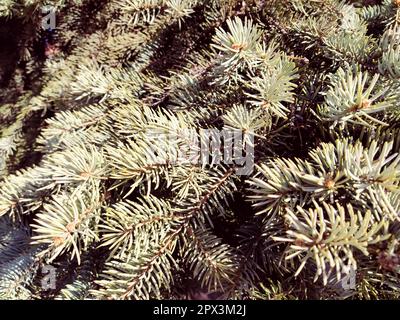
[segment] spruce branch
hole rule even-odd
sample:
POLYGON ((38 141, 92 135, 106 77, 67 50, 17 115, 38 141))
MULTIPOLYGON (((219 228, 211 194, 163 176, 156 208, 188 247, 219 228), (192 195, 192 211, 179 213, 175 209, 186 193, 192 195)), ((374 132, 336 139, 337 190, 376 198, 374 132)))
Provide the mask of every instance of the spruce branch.
POLYGON ((370 210, 363 214, 354 211, 353 207, 349 204, 346 208, 339 206, 335 207, 325 204, 321 207, 314 201, 315 209, 304 210, 303 208, 297 206, 297 214, 290 209, 287 209, 286 219, 289 221, 290 227, 287 231, 287 238, 274 237, 276 241, 283 241, 290 242, 290 246, 285 254, 286 259, 292 259, 298 257, 300 260, 300 265, 294 275, 298 275, 311 258, 315 264, 317 269, 314 280, 315 282, 321 275, 326 286, 330 272, 336 272, 337 279, 339 282, 346 267, 357 269, 357 263, 354 257, 357 250, 368 256, 368 246, 388 239, 390 236, 384 232, 388 227, 387 221, 383 220, 378 223, 372 222, 372 216, 370 210))

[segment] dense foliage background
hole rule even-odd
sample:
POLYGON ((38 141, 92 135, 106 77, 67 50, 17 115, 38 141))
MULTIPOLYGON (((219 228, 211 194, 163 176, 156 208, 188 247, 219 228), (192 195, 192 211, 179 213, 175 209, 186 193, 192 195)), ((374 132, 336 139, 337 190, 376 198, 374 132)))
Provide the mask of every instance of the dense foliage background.
POLYGON ((378 299, 399 298, 400 248, 400 154, 400 0, 203 0, 0 0, 0 297, 4 299, 212 299, 378 299), (204 142, 204 129, 239 129, 249 144, 254 136, 254 171, 248 175, 238 175, 235 163, 202 165, 178 161, 176 150, 191 147, 194 138, 204 142), (172 135, 176 143, 156 150, 157 160, 150 151, 158 147, 152 129, 172 135), (56 29, 43 29, 46 4, 55 9, 56 29))

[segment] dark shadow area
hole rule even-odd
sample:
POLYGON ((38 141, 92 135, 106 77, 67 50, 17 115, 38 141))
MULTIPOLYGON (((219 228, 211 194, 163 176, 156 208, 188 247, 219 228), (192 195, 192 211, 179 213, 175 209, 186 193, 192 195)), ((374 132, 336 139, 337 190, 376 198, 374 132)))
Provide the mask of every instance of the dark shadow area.
POLYGON ((5 88, 10 80, 17 64, 18 60, 18 41, 19 37, 18 34, 21 33, 23 26, 21 21, 17 19, 8 19, 0 18, 0 88, 5 88))

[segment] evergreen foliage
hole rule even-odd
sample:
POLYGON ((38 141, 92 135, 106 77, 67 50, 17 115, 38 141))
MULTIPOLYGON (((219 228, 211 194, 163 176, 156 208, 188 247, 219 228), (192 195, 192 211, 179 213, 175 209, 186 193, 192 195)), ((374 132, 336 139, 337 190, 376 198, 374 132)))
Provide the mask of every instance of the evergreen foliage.
POLYGON ((391 0, 79 0, 0 0, 0 295, 3 299, 183 299, 197 297, 202 293, 222 299, 400 299, 400 0, 391 0), (252 146, 255 169, 246 175, 237 175, 239 164, 213 161, 200 165, 183 157, 181 150, 193 150, 194 142, 207 143, 209 130, 235 130, 243 134, 243 146, 252 146), (55 7, 56 30, 42 30, 43 6, 55 7), (56 269, 56 286, 43 288, 43 268, 50 266, 56 269), (348 288, 342 284, 354 274, 354 287, 348 288), (160 145, 161 134, 168 134, 171 140, 160 145))

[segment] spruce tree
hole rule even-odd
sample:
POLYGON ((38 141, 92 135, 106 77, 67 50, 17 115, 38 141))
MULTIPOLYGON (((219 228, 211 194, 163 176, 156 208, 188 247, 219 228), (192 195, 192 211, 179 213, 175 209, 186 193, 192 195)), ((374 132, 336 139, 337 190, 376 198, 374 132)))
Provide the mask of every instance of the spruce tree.
POLYGON ((199 297, 226 299, 400 299, 400 0, 47 0, 0 0, 0 299, 195 299, 199 297), (215 154, 202 156, 202 149, 210 143, 222 148, 215 154), (221 133, 240 133, 240 143, 231 143, 235 138, 217 136, 221 133), (243 168, 244 155, 253 168, 243 168), (55 280, 46 283, 52 270, 55 280))

